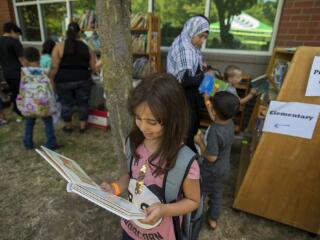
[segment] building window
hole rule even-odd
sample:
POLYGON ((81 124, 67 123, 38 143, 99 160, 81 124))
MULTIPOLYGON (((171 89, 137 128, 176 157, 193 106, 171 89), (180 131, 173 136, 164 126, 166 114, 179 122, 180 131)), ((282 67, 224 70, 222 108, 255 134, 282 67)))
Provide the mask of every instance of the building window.
POLYGON ((19 24, 22 30, 22 40, 25 41, 41 41, 41 34, 39 24, 39 18, 38 14, 37 7, 36 5, 28 5, 24 6, 21 6, 17 7, 18 18, 19 20, 19 24))
POLYGON ((206 48, 221 49, 251 50, 258 51, 269 51, 272 38, 274 25, 276 17, 277 9, 279 5, 279 0, 260 0, 256 1, 238 0, 236 5, 234 1, 228 1, 214 0, 211 4, 209 17, 210 23, 210 33, 206 44, 206 48))
POLYGON ((162 46, 170 46, 175 38, 179 35, 181 31, 186 20, 193 16, 201 14, 203 15, 205 11, 205 6, 206 0, 197 1, 183 0, 178 0, 174 1, 170 0, 155 0, 155 15, 160 16, 161 24, 161 36, 162 46))
MULTIPOLYGON (((231 1, 219 0, 202 0, 198 1, 186 0, 132 0, 131 9, 132 13, 137 14, 147 14, 150 9, 154 9, 154 14, 160 17, 161 21, 161 34, 162 46, 169 47, 173 41, 180 33, 186 20, 193 16, 201 14, 209 17, 210 27, 210 33, 204 47, 204 51, 211 52, 232 50, 232 53, 242 52, 257 54, 271 54, 273 46, 281 9, 284 0, 235 0, 231 1)), ((59 39, 64 35, 66 25, 70 19, 79 22, 84 29, 90 30, 91 25, 95 26, 95 21, 84 27, 86 20, 83 16, 89 16, 95 11, 95 2, 91 0, 15 0, 14 4, 17 16, 16 17, 18 23, 22 27, 23 33, 23 41, 43 41, 48 38, 59 39), (39 15, 42 21, 39 24, 39 15)))
POLYGON ((67 24, 69 23, 67 15, 66 3, 51 3, 49 4, 41 4, 42 15, 43 21, 44 35, 46 39, 51 39, 55 41, 60 41, 61 39, 65 34, 67 24))

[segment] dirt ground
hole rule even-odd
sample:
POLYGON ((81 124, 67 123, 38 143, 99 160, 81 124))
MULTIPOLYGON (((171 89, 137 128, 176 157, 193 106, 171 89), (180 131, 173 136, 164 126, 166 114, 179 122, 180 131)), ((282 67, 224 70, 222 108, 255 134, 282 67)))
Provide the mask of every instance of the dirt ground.
MULTIPOLYGON (((50 165, 33 151, 23 150, 22 141, 23 123, 16 123, 12 118, 10 124, 0 127, 0 239, 5 240, 33 239, 60 240, 71 239, 80 240, 113 239, 111 240, 121 239, 121 229, 119 223, 119 219, 112 214, 76 195, 66 192, 66 183, 50 165)), ((204 240, 214 239, 241 240, 320 240, 320 236, 314 237, 303 231, 255 216, 231 209, 234 198, 234 189, 239 157, 239 146, 235 144, 232 156, 232 173, 225 192, 223 209, 218 228, 214 231, 210 231, 206 225, 203 226, 199 239, 204 240)), ((77 161, 94 180, 98 183, 104 180, 110 180, 117 177, 118 167, 112 148, 110 131, 104 131, 100 129, 89 129, 87 133, 81 136, 77 131, 67 136, 61 129, 62 125, 58 123, 56 132, 59 143, 65 145, 58 152, 77 161)), ((37 147, 44 143, 43 123, 38 119, 34 134, 34 140, 37 147)))

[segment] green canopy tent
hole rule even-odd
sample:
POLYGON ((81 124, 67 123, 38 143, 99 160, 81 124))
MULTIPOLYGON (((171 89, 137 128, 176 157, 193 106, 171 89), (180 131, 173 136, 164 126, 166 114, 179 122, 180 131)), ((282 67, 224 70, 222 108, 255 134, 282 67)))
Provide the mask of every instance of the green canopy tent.
MULTIPOLYGON (((234 16, 231 22, 231 26, 230 33, 244 45, 253 45, 258 46, 265 45, 271 40, 273 28, 270 26, 261 22, 257 19, 245 13, 241 13, 240 15, 234 16)), ((219 21, 214 23, 210 24, 210 32, 213 38, 219 38, 220 30, 220 25, 219 21)), ((253 46, 249 47, 252 48, 253 46)))

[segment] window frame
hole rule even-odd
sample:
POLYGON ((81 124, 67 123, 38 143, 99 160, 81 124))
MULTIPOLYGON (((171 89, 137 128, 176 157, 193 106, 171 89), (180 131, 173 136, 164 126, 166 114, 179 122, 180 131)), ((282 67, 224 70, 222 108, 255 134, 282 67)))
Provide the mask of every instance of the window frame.
MULTIPOLYGON (((278 33, 278 29, 280 18, 284 3, 284 0, 278 0, 278 5, 276 14, 273 25, 273 30, 269 48, 268 51, 254 51, 248 50, 226 49, 220 49, 206 48, 206 42, 203 44, 202 49, 203 53, 207 53, 212 54, 216 53, 220 54, 245 55, 270 56, 272 55, 272 52, 275 45, 276 39, 278 33)), ((16 22, 20 25, 18 14, 17 7, 21 6, 32 5, 37 5, 41 41, 22 41, 23 44, 42 44, 45 38, 44 33, 44 27, 42 13, 41 8, 41 4, 55 3, 59 3, 64 2, 66 5, 67 12, 67 16, 70 22, 72 16, 71 11, 71 2, 80 0, 34 0, 26 2, 15 2, 18 0, 12 0, 13 4, 16 22)), ((204 12, 203 14, 207 17, 209 17, 210 9, 213 0, 206 0, 204 12)), ((148 8, 148 14, 154 12, 155 0, 147 0, 148 8)), ((161 52, 168 52, 169 47, 165 46, 161 46, 161 52)))
POLYGON ((34 0, 26 2, 18 2, 15 0, 13 0, 13 5, 15 17, 15 19, 18 25, 21 26, 19 18, 18 13, 17 7, 31 5, 36 5, 37 7, 39 22, 40 34, 41 40, 39 41, 26 41, 21 39, 22 44, 35 45, 41 45, 45 40, 45 35, 43 19, 41 5, 45 4, 64 3, 66 4, 67 16, 67 17, 70 22, 71 18, 71 2, 76 1, 74 0, 34 0))

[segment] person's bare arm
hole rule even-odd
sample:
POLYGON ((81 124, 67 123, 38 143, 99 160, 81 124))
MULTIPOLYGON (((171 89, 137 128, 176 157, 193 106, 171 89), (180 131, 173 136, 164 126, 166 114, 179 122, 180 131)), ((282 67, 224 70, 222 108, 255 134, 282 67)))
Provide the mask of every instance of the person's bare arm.
POLYGON ((20 63, 23 67, 26 66, 26 62, 24 57, 20 57, 18 58, 20 63))
POLYGON ((58 70, 60 62, 61 57, 63 53, 61 53, 61 49, 64 49, 61 47, 63 47, 62 43, 60 43, 55 46, 52 52, 52 61, 51 68, 49 73, 49 77, 53 87, 55 88, 54 80, 58 70))
MULTIPOLYGON (((118 179, 120 180, 114 181, 114 182, 118 184, 120 188, 120 194, 125 193, 123 192, 127 191, 129 183, 129 176, 128 174, 124 174, 118 179)), ((101 187, 103 191, 109 192, 113 194, 115 194, 114 190, 111 185, 111 184, 106 182, 102 182, 100 186, 101 187)))
POLYGON ((245 104, 249 101, 257 94, 257 90, 255 89, 251 89, 250 93, 246 96, 245 97, 240 99, 240 104, 242 104, 240 105, 245 104))
POLYGON ((90 47, 89 48, 90 59, 89 62, 90 68, 92 72, 92 73, 96 74, 98 72, 96 62, 96 57, 94 53, 90 47))
POLYGON ((203 95, 204 103, 206 107, 208 113, 211 120, 214 121, 215 119, 215 114, 213 109, 212 106, 210 99, 210 98, 207 93, 204 93, 203 95))
POLYGON ((194 136, 194 142, 199 146, 200 150, 200 155, 207 159, 209 162, 213 162, 217 160, 217 156, 208 154, 206 151, 206 147, 203 140, 203 135, 201 132, 199 133, 198 134, 194 136))

